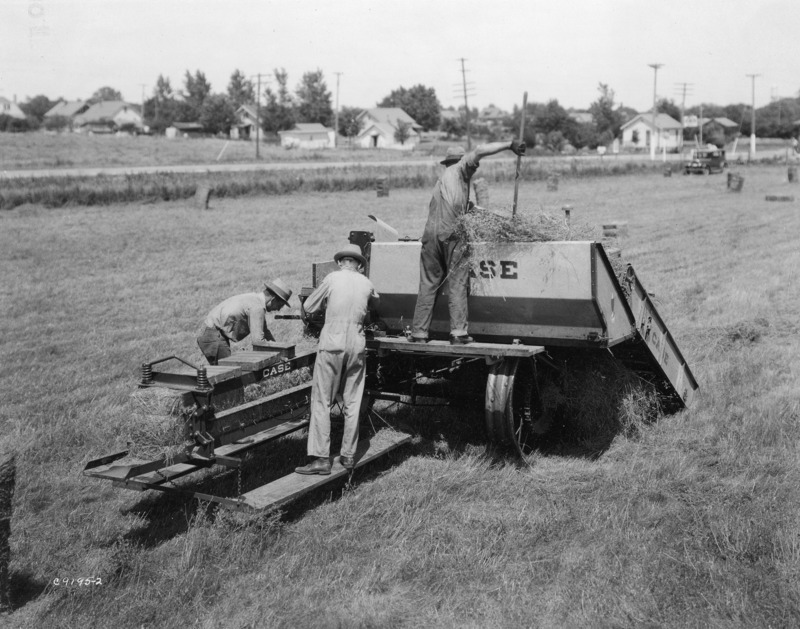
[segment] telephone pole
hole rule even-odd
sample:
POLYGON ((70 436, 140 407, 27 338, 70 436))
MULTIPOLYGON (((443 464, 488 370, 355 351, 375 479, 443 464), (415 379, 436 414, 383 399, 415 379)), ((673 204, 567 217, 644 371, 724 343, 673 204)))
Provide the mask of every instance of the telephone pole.
POLYGON ((143 131, 145 126, 144 122, 145 118, 145 90, 146 84, 139 84, 142 90, 141 101, 141 111, 142 125, 143 131))
POLYGON ((647 65, 654 69, 653 105, 652 114, 652 126, 650 148, 651 161, 655 161, 656 149, 656 143, 658 140, 658 136, 656 127, 657 91, 656 93, 657 85, 657 75, 658 69, 664 65, 660 63, 653 63, 647 65))
POLYGON ((759 74, 747 74, 746 76, 751 77, 751 125, 750 148, 750 154, 749 159, 752 159, 756 153, 756 143, 755 110, 755 78, 761 75, 759 74))
POLYGON ((680 147, 681 153, 683 150, 684 137, 685 127, 684 118, 686 94, 691 92, 692 84, 684 82, 676 84, 676 85, 681 93, 681 105, 680 109, 681 117, 681 128, 680 147))
POLYGON ((473 85, 466 81, 465 58, 460 58, 462 77, 462 87, 465 109, 465 118, 467 138, 467 151, 471 150, 470 113, 468 103, 468 86, 473 85))
POLYGON ((261 82, 261 76, 267 77, 271 75, 259 73, 255 75, 251 75, 249 78, 257 77, 257 86, 256 95, 257 99, 256 106, 256 133, 255 154, 256 160, 260 159, 260 104, 261 82))
POLYGON ((340 76, 344 73, 340 72, 335 72, 337 78, 336 81, 336 102, 335 106, 334 127, 334 147, 337 147, 338 143, 338 139, 339 129, 338 125, 339 117, 339 94, 340 76))

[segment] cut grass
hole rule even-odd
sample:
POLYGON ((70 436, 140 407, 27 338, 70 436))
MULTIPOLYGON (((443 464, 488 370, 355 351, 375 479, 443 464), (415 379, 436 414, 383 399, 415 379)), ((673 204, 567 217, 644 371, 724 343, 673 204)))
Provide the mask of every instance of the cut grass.
MULTIPOLYGON (((570 203, 575 218, 594 224, 625 219, 630 234, 616 241, 655 301, 700 384, 693 408, 615 438, 602 453, 565 438, 534 456, 532 467, 522 467, 484 442, 479 409, 379 410, 393 423, 404 423, 415 436, 414 444, 358 475, 354 487, 335 486, 300 500, 279 514, 250 515, 209 512, 192 499, 124 492, 79 475, 87 459, 120 448, 132 417, 130 404, 141 361, 174 354, 200 362, 193 334, 210 307, 225 297, 256 288, 268 276, 282 276, 295 290, 310 282, 310 262, 330 259, 352 229, 372 229, 374 213, 406 235, 419 236, 425 223, 429 189, 395 190, 383 199, 371 191, 220 200, 205 212, 180 202, 103 208, 21 209, 0 213, 0 258, 5 273, 0 305, 3 322, 0 423, 5 441, 17 451, 16 511, 12 525, 12 627, 338 626, 635 626, 706 627, 796 626, 800 621, 800 515, 800 406, 797 322, 800 213, 793 204, 766 204, 764 193, 780 183, 784 169, 750 168, 742 193, 726 194, 724 177, 665 178, 653 173, 635 177, 562 180, 558 193, 547 192, 543 181, 522 183, 519 194, 525 205, 553 213, 570 203), (102 577, 102 587, 52 586, 54 577, 102 577)), ((296 435, 248 460, 243 481, 248 488, 282 474, 305 456, 304 435, 296 435)), ((222 474, 193 486, 213 493, 236 492, 236 475, 222 474)), ((279 340, 296 334, 297 321, 278 321, 271 327, 279 340)), ((511 198, 511 185, 496 184, 491 194, 501 206, 511 198)))

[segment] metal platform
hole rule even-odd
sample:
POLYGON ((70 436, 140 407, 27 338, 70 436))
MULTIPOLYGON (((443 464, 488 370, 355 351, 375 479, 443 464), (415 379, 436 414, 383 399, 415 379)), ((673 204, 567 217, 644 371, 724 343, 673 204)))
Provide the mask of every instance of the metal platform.
MULTIPOLYGON (((348 475, 350 471, 340 465, 339 457, 335 457, 330 475, 304 475, 293 473, 243 494, 236 504, 229 501, 222 504, 227 508, 240 509, 248 508, 258 510, 279 506, 319 487, 348 475)), ((359 442, 355 457, 355 467, 359 468, 392 450, 410 441, 411 436, 401 432, 392 432, 379 434, 359 442)))
POLYGON ((406 354, 453 357, 486 357, 496 359, 508 357, 531 357, 544 351, 544 347, 532 345, 474 342, 466 345, 460 344, 454 345, 446 341, 432 340, 425 343, 410 342, 404 337, 377 337, 367 341, 367 347, 378 351, 379 354, 394 352, 406 354))

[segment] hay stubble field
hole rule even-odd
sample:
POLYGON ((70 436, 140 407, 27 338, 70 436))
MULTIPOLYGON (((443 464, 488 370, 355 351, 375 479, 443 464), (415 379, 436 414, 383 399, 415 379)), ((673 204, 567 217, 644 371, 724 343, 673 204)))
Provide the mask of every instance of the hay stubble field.
MULTIPOLYGON (((642 627, 790 627, 800 625, 800 425, 798 337, 800 209, 797 202, 768 203, 764 195, 789 189, 784 166, 755 166, 741 170, 746 182, 741 194, 726 193, 724 176, 667 177, 652 173, 561 181, 558 192, 547 192, 544 181, 520 185, 520 209, 555 212, 569 203, 575 216, 593 223, 628 220, 629 234, 617 242, 656 302, 700 384, 694 407, 600 447, 593 443, 557 443, 534 456, 532 467, 522 467, 485 443, 480 423, 464 411, 400 412, 399 419, 416 434, 414 444, 363 474, 353 487, 321 491, 277 514, 249 516, 210 511, 194 501, 124 492, 80 476, 87 459, 125 446, 131 419, 131 398, 141 361, 174 353, 199 362, 194 336, 208 308, 229 295, 257 288, 265 277, 281 276, 297 289, 310 281, 310 262, 328 259, 352 229, 374 229, 366 214, 375 214, 411 237, 423 231, 429 190, 396 188, 384 199, 371 191, 216 199, 205 212, 185 201, 51 209, 29 204, 0 213, 4 366, 0 375, 2 442, 19 453, 16 510, 12 525, 12 594, 17 608, 0 621, 14 627, 642 627), (102 577, 103 584, 89 587, 54 585, 54 578, 102 577)), ((246 482, 303 458, 303 440, 288 440, 276 454, 249 460, 246 482)), ((496 205, 509 207, 513 185, 497 183, 490 192, 496 205)), ((273 327, 278 338, 298 338, 297 321, 279 321, 273 327)), ((204 481, 231 490, 233 480, 204 481)))

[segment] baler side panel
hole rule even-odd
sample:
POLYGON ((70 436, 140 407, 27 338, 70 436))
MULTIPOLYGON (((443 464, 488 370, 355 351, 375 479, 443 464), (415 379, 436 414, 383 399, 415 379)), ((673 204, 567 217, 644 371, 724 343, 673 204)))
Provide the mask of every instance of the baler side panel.
POLYGON ((675 392, 687 407, 691 403, 698 384, 672 336, 642 284, 631 267, 629 267, 626 282, 630 289, 630 303, 635 319, 637 336, 647 349, 655 364, 672 386, 675 392))
POLYGON ((635 334, 635 319, 602 245, 598 243, 593 248, 594 293, 597 306, 605 324, 608 337, 607 346, 611 347, 632 338, 635 334))

